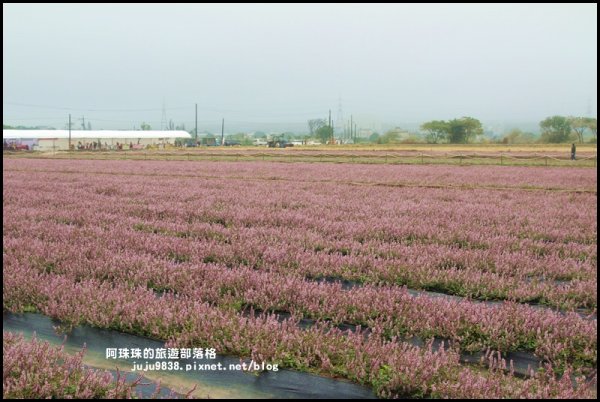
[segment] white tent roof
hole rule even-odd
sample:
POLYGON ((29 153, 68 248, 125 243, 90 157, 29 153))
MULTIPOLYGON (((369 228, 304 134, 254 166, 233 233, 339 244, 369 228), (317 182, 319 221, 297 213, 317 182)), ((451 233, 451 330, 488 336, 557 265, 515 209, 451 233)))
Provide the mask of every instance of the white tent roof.
MULTIPOLYGON (((111 139, 126 139, 149 138, 191 138, 191 135, 185 131, 171 131, 117 130, 71 130, 71 139, 111 139)), ((24 138, 47 139, 63 139, 69 137, 69 130, 11 130, 3 129, 3 139, 20 139, 24 138)))

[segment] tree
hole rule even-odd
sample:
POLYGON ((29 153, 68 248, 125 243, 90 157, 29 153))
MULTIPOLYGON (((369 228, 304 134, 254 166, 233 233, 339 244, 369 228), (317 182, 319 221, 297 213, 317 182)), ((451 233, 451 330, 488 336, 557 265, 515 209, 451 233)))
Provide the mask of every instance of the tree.
POLYGON ((591 132, 593 136, 594 137, 590 140, 595 143, 597 140, 597 119, 595 118, 588 118, 588 127, 591 132))
POLYGON ((326 144, 330 140, 333 135, 333 129, 332 127, 327 125, 323 125, 316 130, 315 134, 316 138, 320 140, 322 144, 326 144))
POLYGON ((448 122, 448 139, 450 143, 468 143, 478 135, 483 134, 483 129, 480 121, 474 118, 468 117, 463 117, 459 119, 454 119, 448 122))
POLYGON ((584 135, 586 130, 590 130, 595 138, 596 134, 596 119, 587 117, 569 117, 569 122, 573 131, 575 132, 580 143, 584 143, 584 135))
POLYGON ((141 129, 145 131, 147 131, 151 130, 151 126, 148 124, 144 122, 141 125, 141 129))
POLYGON ((256 131, 253 135, 253 136, 255 139, 262 138, 266 138, 266 134, 264 132, 260 131, 256 131))
POLYGON ((541 138, 541 142, 556 143, 560 143, 569 141, 571 134, 571 125, 569 119, 563 116, 555 115, 556 116, 549 117, 540 122, 540 127, 542 131, 541 138))
POLYGON ((312 136, 316 134, 318 130, 324 126, 326 126, 326 121, 323 119, 312 119, 308 121, 308 124, 311 137, 312 136))
POLYGON ((464 117, 460 120, 463 122, 465 129, 465 139, 467 143, 474 139, 478 136, 483 134, 483 128, 481 122, 477 119, 470 117, 464 117))
POLYGON ((574 117, 572 116, 568 118, 571 128, 576 135, 580 143, 583 143, 583 139, 584 133, 587 128, 587 125, 586 118, 582 117, 574 117))
POLYGON ((427 142, 436 144, 444 139, 448 135, 449 131, 449 125, 447 121, 440 121, 434 120, 429 122, 424 123, 420 126, 421 130, 427 131, 426 138, 427 142))
POLYGON ((387 131, 383 136, 379 137, 378 141, 376 141, 380 144, 386 144, 395 143, 399 142, 400 135, 398 131, 394 129, 387 131))
POLYGON ((369 138, 369 141, 373 143, 375 143, 379 141, 380 135, 376 132, 372 134, 371 134, 369 138))

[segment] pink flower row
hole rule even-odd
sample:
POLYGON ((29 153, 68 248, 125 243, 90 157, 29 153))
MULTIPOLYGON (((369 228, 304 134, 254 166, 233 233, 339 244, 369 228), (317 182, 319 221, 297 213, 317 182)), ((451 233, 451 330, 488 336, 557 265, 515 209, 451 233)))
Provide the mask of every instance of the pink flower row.
POLYGON ((423 349, 395 340, 387 341, 380 336, 382 328, 374 327, 374 334, 365 339, 360 333, 346 335, 325 325, 319 325, 306 330, 297 329, 294 321, 279 322, 272 316, 264 315, 248 317, 215 308, 191 297, 167 295, 157 299, 150 290, 114 283, 82 279, 74 280, 61 276, 40 274, 25 266, 10 265, 5 268, 3 279, 3 293, 4 307, 17 311, 28 305, 33 305, 45 314, 72 325, 85 324, 169 340, 168 347, 214 347, 220 352, 252 357, 257 361, 280 362, 283 366, 343 376, 355 381, 373 385, 382 397, 410 396, 463 397, 533 397, 540 396, 593 398, 595 376, 590 384, 578 379, 578 387, 570 383, 568 368, 566 378, 557 380, 551 370, 533 375, 531 379, 523 381, 500 371, 481 372, 460 365, 457 352, 440 349, 434 352, 431 347, 423 349))
POLYGON ((550 188, 597 190, 597 172, 593 169, 558 167, 545 168, 482 166, 358 165, 348 164, 329 164, 325 165, 306 163, 240 162, 232 163, 218 163, 207 161, 190 161, 96 160, 81 160, 5 159, 4 164, 4 171, 22 170, 68 171, 78 173, 107 173, 176 176, 181 175, 203 177, 237 178, 254 180, 259 179, 274 179, 308 183, 322 181, 384 183, 390 184, 403 183, 419 185, 449 185, 550 188))
MULTIPOLYGON (((70 355, 64 352, 64 346, 56 347, 34 338, 26 342, 22 334, 17 334, 10 332, 3 332, 3 399, 69 399, 73 398, 82 399, 138 399, 142 395, 137 395, 133 388, 141 381, 141 375, 135 382, 127 383, 125 377, 118 376, 115 380, 110 372, 91 369, 84 366, 82 362, 85 349, 75 355, 70 355)), ((158 395, 158 391, 150 397, 154 400, 158 395)), ((171 398, 175 397, 172 393, 171 398)))
MULTIPOLYGON (((387 334, 393 335, 450 338, 467 351, 484 350, 489 347, 500 351, 528 350, 536 353, 539 357, 557 364, 579 360, 592 365, 596 363, 597 331, 596 322, 585 319, 574 313, 563 314, 508 302, 495 306, 487 306, 479 302, 410 295, 406 288, 367 285, 342 292, 340 284, 308 282, 301 277, 253 269, 244 265, 229 269, 223 265, 208 263, 179 263, 147 254, 124 252, 116 254, 108 252, 79 237, 64 239, 75 247, 55 254, 59 244, 42 243, 38 240, 14 239, 5 240, 5 247, 15 250, 5 257, 5 266, 20 266, 50 275, 59 275, 73 280, 92 279, 174 292, 223 307, 239 310, 246 305, 266 311, 285 311, 305 317, 332 320, 334 324, 345 323, 383 327, 387 334), (467 336, 475 330, 479 337, 467 336)), ((101 243, 101 238, 94 241, 101 243)))
POLYGON ((233 181, 239 191, 233 191, 218 180, 133 178, 126 176, 88 176, 73 174, 56 178, 40 173, 26 179, 24 173, 4 173, 10 186, 4 190, 5 232, 11 236, 36 237, 45 242, 74 242, 80 237, 97 240, 99 248, 112 252, 123 250, 165 257, 171 254, 183 255, 191 263, 212 260, 231 266, 248 265, 260 269, 312 277, 326 276, 371 283, 396 284, 482 299, 503 299, 539 302, 563 308, 583 307, 594 310, 597 302, 597 268, 595 196, 590 194, 549 194, 541 192, 518 192, 514 194, 496 191, 379 188, 368 189, 332 184, 314 191, 303 190, 300 184, 267 181, 244 187, 244 181, 233 181), (270 194, 268 201, 263 201, 264 194, 270 194), (542 201, 545 208, 536 208, 542 201))

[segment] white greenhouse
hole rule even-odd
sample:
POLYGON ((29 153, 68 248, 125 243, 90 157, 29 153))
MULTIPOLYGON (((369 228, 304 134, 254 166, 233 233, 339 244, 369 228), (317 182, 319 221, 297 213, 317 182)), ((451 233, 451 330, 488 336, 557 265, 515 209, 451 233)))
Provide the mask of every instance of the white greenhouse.
MULTIPOLYGON (((97 150, 136 149, 141 149, 151 146, 161 147, 169 144, 173 145, 176 139, 184 140, 192 138, 187 131, 165 131, 115 130, 71 130, 71 148, 77 150, 97 150)), ((69 130, 21 130, 3 129, 3 140, 5 148, 13 144, 22 145, 27 145, 29 150, 45 151, 64 150, 69 149, 69 130)))

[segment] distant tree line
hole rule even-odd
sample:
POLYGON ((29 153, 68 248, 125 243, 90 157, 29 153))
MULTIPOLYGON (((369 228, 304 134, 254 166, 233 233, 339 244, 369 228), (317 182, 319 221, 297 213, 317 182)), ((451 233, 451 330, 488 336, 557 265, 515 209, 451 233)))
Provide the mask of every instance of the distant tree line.
POLYGON ((421 126, 421 130, 426 132, 425 140, 429 143, 438 143, 443 142, 461 144, 465 144, 471 142, 479 136, 483 134, 483 128, 481 122, 477 119, 470 117, 463 117, 461 118, 447 121, 441 120, 435 120, 424 123, 421 126))
MULTIPOLYGON (((539 137, 532 133, 524 132, 518 129, 514 129, 504 135, 500 142, 508 144, 531 143, 556 143, 575 142, 584 143, 587 133, 591 135, 588 142, 597 143, 597 119, 588 117, 560 116, 556 115, 546 118, 539 123, 541 135, 539 137)), ((471 142, 484 132, 479 120, 469 117, 465 117, 447 121, 435 120, 424 123, 419 127, 425 132, 425 140, 429 143, 467 143, 471 142)))
POLYGON ((312 119, 308 121, 309 131, 309 135, 315 138, 321 142, 321 143, 326 144, 330 140, 333 135, 333 127, 329 126, 326 120, 321 118, 316 119, 312 119))
POLYGON ((14 126, 3 124, 3 129, 8 129, 27 130, 55 130, 55 128, 54 127, 44 126, 35 126, 35 127, 19 125, 20 126, 14 126))
MULTIPOLYGON (((500 137, 495 137, 488 133, 483 137, 484 131, 481 123, 478 119, 471 117, 463 117, 450 120, 434 120, 426 122, 420 125, 421 133, 411 133, 398 127, 387 131, 383 134, 370 132, 369 137, 356 137, 353 142, 362 143, 393 144, 398 143, 427 143, 436 144, 440 143, 463 144, 474 142, 497 142, 507 144, 586 142, 597 143, 597 119, 590 117, 563 116, 555 115, 546 118, 539 123, 540 135, 514 128, 500 137)), ((300 139, 306 142, 310 139, 315 139, 326 145, 333 136, 333 127, 329 126, 325 119, 318 118, 308 120, 309 133, 297 134, 287 132, 282 134, 286 140, 300 139)), ((255 141, 244 133, 228 135, 229 139, 238 141, 243 145, 250 145, 255 141)), ((55 129, 52 127, 39 127, 13 126, 3 124, 3 129, 55 129)), ((185 130, 185 124, 177 125, 171 120, 167 126, 167 130, 185 130)), ((149 123, 143 122, 139 125, 141 130, 153 130, 149 123)), ((254 134, 254 139, 268 137, 265 133, 259 131, 254 134)), ((88 129, 92 128, 88 121, 88 129)), ((189 133, 195 133, 192 128, 189 133)))
POLYGON ((590 142, 597 142, 597 118, 565 116, 556 115, 547 118, 540 122, 541 133, 540 142, 551 143, 561 143, 575 141, 583 144, 585 135, 588 131, 592 136, 590 142))

